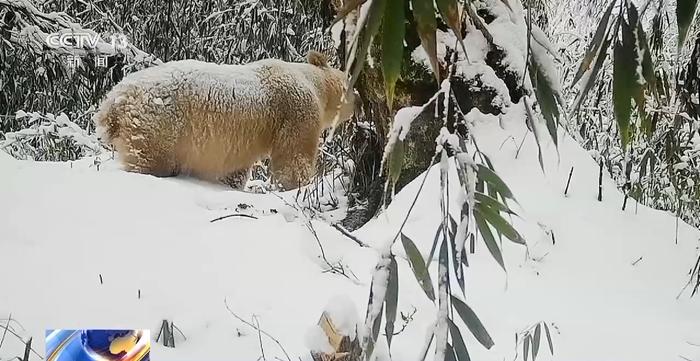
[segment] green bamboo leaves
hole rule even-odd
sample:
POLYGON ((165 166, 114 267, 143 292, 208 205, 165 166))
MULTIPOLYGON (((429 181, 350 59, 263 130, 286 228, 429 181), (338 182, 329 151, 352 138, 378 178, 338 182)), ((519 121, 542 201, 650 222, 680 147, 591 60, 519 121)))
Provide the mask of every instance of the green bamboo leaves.
POLYGON ((404 155, 405 149, 404 141, 397 138, 393 146, 390 150, 390 152, 387 156, 388 168, 388 176, 387 185, 391 184, 392 189, 397 182, 400 176, 403 167, 404 161, 404 155))
MULTIPOLYGON (((396 83, 400 79, 402 62, 404 58, 404 40, 406 32, 407 14, 407 0, 350 0, 339 12, 333 23, 339 21, 363 6, 369 6, 364 21, 359 25, 359 30, 351 44, 346 61, 350 78, 350 87, 354 85, 365 63, 373 39, 381 27, 381 60, 387 106, 393 110, 396 83)), ((435 4, 432 0, 410 0, 413 18, 422 46, 426 53, 436 80, 440 82, 440 65, 437 55, 437 42, 436 37, 437 23, 436 10, 455 34, 461 34, 462 24, 460 3, 456 0, 437 0, 435 4)), ((466 56, 466 48, 460 38, 460 42, 466 56)))
POLYGON ((632 27, 623 20, 621 24, 622 39, 617 41, 614 48, 613 81, 613 99, 614 109, 623 148, 627 146, 632 136, 632 132, 630 121, 632 110, 632 99, 636 99, 642 90, 638 78, 637 69, 640 63, 636 46, 636 37, 632 27))
POLYGON ((677 0, 676 13, 677 22, 678 30, 678 49, 680 50, 683 46, 685 42, 687 35, 692 23, 697 6, 698 0, 677 0))
POLYGON ((536 361, 537 357, 540 353, 540 349, 542 341, 542 330, 544 329, 545 336, 551 355, 554 355, 554 351, 551 333, 548 324, 545 322, 539 322, 532 326, 527 330, 519 335, 516 333, 516 343, 520 335, 521 343, 522 341, 523 355, 522 361, 527 361, 531 357, 531 361, 536 361))
POLYGON ((605 12, 598 26, 595 34, 590 44, 579 68, 574 78, 573 84, 576 84, 586 72, 590 72, 584 83, 574 103, 573 111, 577 111, 580 107, 587 94, 593 86, 606 57, 611 42, 609 37, 611 29, 614 25, 610 26, 610 20, 612 12, 617 0, 612 0, 605 12))
POLYGON ((425 262, 414 242, 408 237, 401 233, 401 239, 411 268, 419 284, 428 297, 431 301, 435 301, 435 294, 432 282, 425 262))
POLYGON ((474 336, 485 348, 490 349, 494 344, 493 340, 475 313, 468 305, 458 298, 452 296, 452 305, 460 317, 474 336))
POLYGON ((385 331, 387 339, 387 343, 390 348, 393 335, 395 322, 397 313, 398 293, 398 266, 394 256, 392 255, 390 259, 389 270, 389 277, 387 287, 387 291, 385 303, 385 319, 386 317, 385 331))
POLYGON ((382 35, 382 63, 387 105, 391 111, 393 104, 394 92, 396 82, 400 78, 401 66, 403 59, 403 45, 405 33, 405 5, 403 0, 387 0, 384 17, 384 21, 382 35))
POLYGON ((556 146, 558 142, 557 131, 557 126, 560 115, 559 104, 557 99, 559 95, 552 84, 550 82, 548 77, 542 72, 542 68, 537 62, 537 57, 533 56, 530 62, 530 70, 529 72, 532 84, 535 88, 535 94, 539 104, 542 115, 544 117, 548 131, 556 146))

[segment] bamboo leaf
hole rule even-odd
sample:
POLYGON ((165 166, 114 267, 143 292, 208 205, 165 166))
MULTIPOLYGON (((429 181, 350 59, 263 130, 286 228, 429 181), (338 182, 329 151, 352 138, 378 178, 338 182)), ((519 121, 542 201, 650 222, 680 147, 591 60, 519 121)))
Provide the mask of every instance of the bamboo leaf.
POLYGON ((689 30, 691 26, 694 15, 695 14, 698 1, 696 0, 677 0, 676 12, 678 31, 678 50, 680 51, 684 44, 689 30))
MULTIPOLYGON (((450 215, 450 232, 449 236, 451 241, 452 249, 451 253, 455 275, 457 281, 463 294, 465 294, 465 286, 464 271, 462 266, 461 259, 464 253, 464 243, 466 239, 460 239, 459 241, 456 237, 457 231, 457 227, 456 220, 455 222, 450 215), (462 253, 458 253, 457 250, 458 249, 457 242, 462 242, 462 253)), ((463 206, 468 207, 467 201, 463 206)), ((464 237, 466 238, 466 232, 464 237)))
POLYGON ((490 253, 503 269, 505 270, 505 267, 501 252, 488 224, 483 217, 480 212, 475 212, 474 215, 475 220, 478 229, 481 234, 485 244, 490 253))
POLYGON ((396 184, 401 174, 404 162, 404 152, 405 150, 404 141, 400 139, 396 139, 395 143, 388 158, 388 179, 392 187, 396 184))
POLYGON ((523 360, 526 361, 527 361, 529 354, 529 349, 531 340, 531 336, 529 335, 527 335, 525 339, 523 341, 523 360))
POLYGON ((367 351, 365 360, 369 361, 373 353, 374 348, 376 344, 376 341, 378 338, 379 333, 382 319, 381 315, 383 311, 384 304, 382 304, 380 311, 378 315, 374 320, 371 332, 371 338, 368 343, 367 347, 367 351))
POLYGON ((460 37, 461 32, 460 9, 458 5, 457 0, 436 0, 437 7, 443 19, 451 29, 455 35, 455 36, 460 37))
POLYGON ((576 84, 582 76, 590 67, 599 52, 600 48, 603 44, 606 36, 610 18, 612 11, 617 0, 612 0, 604 13, 602 18, 597 28, 594 36, 574 77, 572 85, 576 84))
POLYGON ((382 33, 382 65, 386 95, 387 105, 391 111, 393 103, 395 85, 400 76, 401 66, 403 56, 405 29, 405 12, 404 1, 400 0, 387 0, 385 10, 382 33))
POLYGON ((621 24, 622 40, 617 42, 614 49, 613 80, 613 97, 614 109, 623 149, 628 145, 631 139, 633 129, 630 123, 631 117, 632 99, 636 99, 641 89, 636 73, 638 64, 637 57, 638 54, 635 48, 636 42, 635 36, 632 28, 624 20, 621 24))
POLYGON ((528 99, 524 98, 523 100, 526 112, 526 123, 528 127, 532 132, 534 136, 538 151, 538 161, 542 171, 545 172, 545 169, 543 161, 543 155, 540 141, 537 129, 535 127, 535 117, 532 108, 528 99))
POLYGON ((472 1, 466 1, 465 8, 468 15, 470 19, 471 19, 475 26, 482 34, 487 41, 488 44, 493 44, 493 35, 491 34, 483 20, 478 14, 476 10, 473 5, 472 1))
POLYGON ((454 348, 448 343, 447 342, 445 353, 445 361, 457 361, 454 348))
POLYGON ((367 57, 367 54, 373 38, 378 31, 381 25, 387 0, 372 0, 367 11, 366 19, 359 30, 358 36, 356 40, 353 44, 354 50, 349 51, 349 56, 355 56, 351 59, 347 59, 346 63, 351 65, 348 68, 350 79, 348 87, 352 89, 363 67, 367 57))
POLYGON ((513 242, 518 244, 525 245, 525 241, 519 233, 513 228, 511 224, 507 221, 497 212, 491 208, 487 207, 482 203, 476 203, 475 212, 477 212, 492 226, 500 233, 513 242))
POLYGON ((507 0, 501 0, 501 1, 512 13, 513 9, 509 3, 509 1, 507 0))
POLYGON ((435 301, 435 294, 428 270, 425 265, 423 258, 412 240, 402 233, 401 235, 402 243, 408 258, 410 266, 419 284, 431 301, 435 301))
POLYGON ((383 313, 383 309, 384 305, 382 304, 381 308, 382 308, 377 316, 374 321, 372 329, 372 337, 373 343, 376 343, 380 331, 381 321, 382 320, 381 315, 383 313))
POLYGON ((537 58, 533 56, 530 59, 530 70, 529 72, 532 84, 535 88, 535 93, 542 115, 545 119, 548 131, 555 145, 558 145, 557 128, 558 122, 560 115, 559 106, 557 100, 557 92, 554 87, 550 82, 550 77, 548 77, 542 72, 541 67, 537 62, 537 58))
POLYGON ((437 57, 437 49, 436 36, 437 24, 432 0, 411 0, 413 7, 413 14, 417 24, 417 31, 421 41, 422 46, 428 57, 433 71, 438 83, 440 83, 439 65, 437 57))
MULTIPOLYGON (((466 58, 468 59, 468 53, 462 37, 461 7, 457 0, 436 0, 436 3, 441 16, 450 28, 460 44, 466 58)), ((510 7, 506 0, 502 0, 507 5, 510 7)))
POLYGON ((610 47, 611 41, 608 37, 609 34, 606 33, 602 46, 598 50, 593 67, 590 72, 584 84, 576 98, 574 104, 573 110, 574 112, 578 110, 585 99, 588 93, 595 83, 599 72, 602 67, 607 56, 607 52, 609 47, 610 47))
POLYGON ((478 204, 482 204, 487 207, 491 208, 499 212, 507 213, 513 215, 518 215, 513 211, 506 205, 502 203, 496 199, 480 192, 475 192, 474 194, 475 200, 478 204))
POLYGON ((493 340, 473 310, 464 302, 452 295, 451 297, 453 308, 455 309, 470 331, 475 337, 485 348, 490 349, 494 344, 493 340))
POLYGON ((448 320, 449 329, 456 356, 459 361, 470 361, 470 357, 461 333, 459 329, 454 322, 450 318, 448 320))
MULTIPOLYGON (((637 23, 637 39, 643 53, 641 61, 643 77, 647 84, 647 89, 653 94, 657 94, 656 87, 656 79, 653 61, 651 57, 651 53, 645 32, 644 32, 641 21, 637 23)), ((641 120, 641 127, 643 132, 649 137, 653 134, 653 123, 650 116, 647 114, 645 109, 643 92, 640 92, 641 96, 638 100, 638 107, 639 117, 641 120)))
POLYGON ((545 334, 547 339, 549 348, 552 355, 554 354, 553 345, 553 344, 549 328, 547 324, 543 322, 545 330, 545 334))
POLYGON ((398 293, 398 267, 394 256, 392 255, 390 259, 389 270, 389 278, 387 287, 385 315, 386 319, 385 331, 387 339, 387 343, 390 348, 393 335, 395 322, 397 313, 398 293))
POLYGON ((419 361, 424 361, 427 356, 427 354, 429 350, 433 340, 435 338, 435 334, 434 330, 429 331, 431 332, 430 338, 427 344, 425 347, 422 351, 421 356, 419 359, 419 361))
POLYGON ((479 164, 477 174, 477 178, 486 182, 489 186, 494 188, 501 196, 506 198, 511 199, 517 202, 512 192, 502 179, 490 168, 479 164))
POLYGON ((540 341, 541 335, 541 324, 538 324, 535 329, 533 339, 532 351, 533 353, 533 360, 535 360, 538 354, 539 350, 540 341))

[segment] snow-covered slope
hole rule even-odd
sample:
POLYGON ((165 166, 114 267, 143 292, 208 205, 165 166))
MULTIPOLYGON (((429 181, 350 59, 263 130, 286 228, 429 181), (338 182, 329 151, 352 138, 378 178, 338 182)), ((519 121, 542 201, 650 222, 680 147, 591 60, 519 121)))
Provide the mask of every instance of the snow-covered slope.
MULTIPOLYGON (((308 347, 319 347, 317 320, 325 308, 350 327, 365 314, 370 276, 378 257, 373 249, 360 247, 321 220, 312 221, 329 263, 342 264, 348 277, 328 272, 316 239, 306 226, 305 218, 292 208, 294 194, 246 194, 184 179, 162 179, 120 171, 114 162, 104 162, 99 171, 88 159, 70 164, 20 162, 0 154, 0 320, 12 314, 14 330, 25 338, 34 337, 34 348, 43 355, 43 331, 48 328, 149 328, 156 335, 163 319, 172 320, 188 339, 178 336, 175 349, 154 345, 152 360, 257 360, 263 351, 268 359, 288 359, 278 345, 263 336, 262 352, 257 333, 231 314, 223 301, 241 318, 256 323, 280 342, 292 359, 308 359, 308 347), (212 219, 231 213, 244 213, 258 218, 232 217, 211 223, 212 219)), ((598 168, 587 153, 568 137, 561 138, 558 161, 553 146, 546 150, 546 175, 538 168, 535 142, 520 120, 505 120, 503 130, 495 119, 480 121, 475 128, 476 139, 521 203, 515 225, 528 240, 529 250, 504 241, 507 274, 494 262, 480 241, 468 261, 467 299, 497 343, 487 352, 470 335, 465 337, 474 360, 514 359, 515 333, 539 321, 554 322, 554 358, 542 347, 538 360, 677 360, 680 356, 700 361, 700 298, 689 299, 687 292, 676 299, 698 254, 698 231, 680 222, 676 245, 674 216, 631 203, 621 212, 622 196, 607 177, 604 182, 603 202, 597 202, 598 168), (568 197, 563 192, 571 166, 574 170, 568 197), (527 138, 516 160, 516 152, 524 133, 527 138)), ((417 285, 405 260, 399 258, 399 311, 417 310, 413 321, 393 340, 393 360, 415 360, 436 310, 417 285)), ((405 231, 427 255, 439 217, 437 170, 433 172, 405 231)), ((418 187, 416 181, 403 190, 386 212, 354 234, 370 245, 382 245, 394 235, 418 187)), ((0 349, 0 360, 20 355, 24 345, 9 336, 0 349)), ((404 257, 399 243, 393 251, 404 257)))

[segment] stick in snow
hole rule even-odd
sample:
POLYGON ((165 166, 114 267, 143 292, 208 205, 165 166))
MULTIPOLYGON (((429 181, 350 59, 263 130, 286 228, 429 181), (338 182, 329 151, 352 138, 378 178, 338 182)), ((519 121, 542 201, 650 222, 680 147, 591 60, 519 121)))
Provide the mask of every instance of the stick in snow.
POLYGON ((564 194, 566 197, 568 194, 568 192, 572 175, 574 168, 573 166, 572 166, 569 173, 564 194))
POLYGON ((241 214, 229 214, 231 215, 227 215, 216 218, 210 221, 210 223, 211 223, 228 218, 235 217, 241 217, 255 219, 259 219, 256 217, 251 215, 241 214))

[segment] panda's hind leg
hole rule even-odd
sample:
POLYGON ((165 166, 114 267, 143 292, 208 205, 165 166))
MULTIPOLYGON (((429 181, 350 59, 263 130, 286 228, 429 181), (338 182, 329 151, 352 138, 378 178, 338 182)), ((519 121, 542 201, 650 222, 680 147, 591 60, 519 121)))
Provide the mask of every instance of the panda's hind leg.
POLYGON ((219 178, 220 182, 234 189, 239 190, 244 190, 248 180, 250 176, 250 167, 248 167, 231 172, 219 178))

